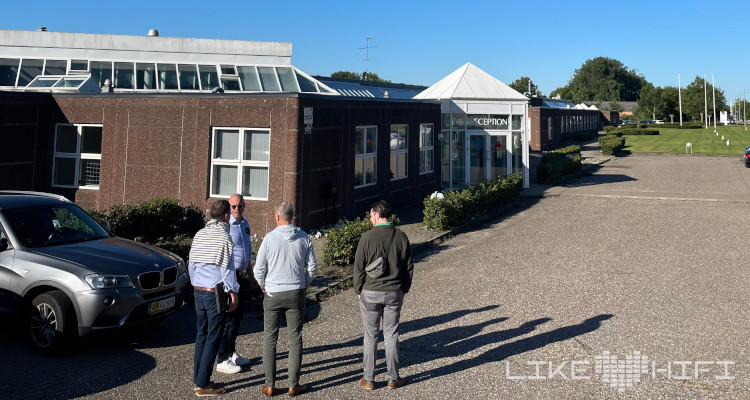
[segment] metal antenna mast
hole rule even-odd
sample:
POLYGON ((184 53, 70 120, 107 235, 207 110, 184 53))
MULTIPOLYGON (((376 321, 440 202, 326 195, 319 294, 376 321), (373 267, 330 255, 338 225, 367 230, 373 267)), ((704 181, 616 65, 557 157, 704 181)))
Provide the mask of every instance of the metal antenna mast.
POLYGON ((362 60, 366 61, 366 67, 365 72, 363 78, 363 80, 367 80, 367 76, 369 72, 369 61, 374 59, 369 58, 369 50, 372 46, 369 46, 369 41, 372 39, 376 39, 373 37, 367 37, 366 47, 359 49, 365 49, 366 51, 366 58, 362 60))

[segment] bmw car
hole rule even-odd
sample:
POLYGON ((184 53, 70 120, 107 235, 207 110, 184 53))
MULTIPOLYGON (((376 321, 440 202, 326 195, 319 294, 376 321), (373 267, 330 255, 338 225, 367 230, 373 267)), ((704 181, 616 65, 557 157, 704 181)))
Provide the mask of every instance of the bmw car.
POLYGON ((0 191, 0 313, 10 316, 12 321, 19 321, 35 350, 44 356, 57 353, 78 337, 102 331, 158 321, 178 311, 189 286, 189 280, 183 260, 175 254, 153 246, 114 236, 83 210, 64 197, 45 193, 0 191))

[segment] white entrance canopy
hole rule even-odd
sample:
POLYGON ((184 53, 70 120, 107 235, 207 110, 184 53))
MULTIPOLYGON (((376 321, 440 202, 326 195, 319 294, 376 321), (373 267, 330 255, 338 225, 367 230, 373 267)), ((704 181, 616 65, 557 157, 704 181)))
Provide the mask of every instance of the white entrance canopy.
POLYGON ((414 97, 414 99, 432 99, 436 100, 451 99, 499 100, 511 100, 529 102, 528 98, 522 94, 470 63, 467 63, 461 67, 414 97))

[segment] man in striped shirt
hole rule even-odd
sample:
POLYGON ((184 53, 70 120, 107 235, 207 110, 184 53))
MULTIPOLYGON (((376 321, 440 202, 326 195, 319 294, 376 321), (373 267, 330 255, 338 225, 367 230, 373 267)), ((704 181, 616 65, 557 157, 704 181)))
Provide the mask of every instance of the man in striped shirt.
POLYGON ((224 330, 226 314, 219 311, 216 299, 216 285, 222 282, 231 299, 227 313, 235 310, 239 301, 239 287, 232 264, 233 241, 229 233, 229 224, 230 206, 228 200, 219 200, 212 204, 210 211, 211 220, 194 237, 189 256, 189 271, 194 290, 195 305, 197 320, 197 332, 194 357, 194 392, 199 396, 215 396, 225 392, 225 388, 214 385, 210 380, 222 335, 224 330))

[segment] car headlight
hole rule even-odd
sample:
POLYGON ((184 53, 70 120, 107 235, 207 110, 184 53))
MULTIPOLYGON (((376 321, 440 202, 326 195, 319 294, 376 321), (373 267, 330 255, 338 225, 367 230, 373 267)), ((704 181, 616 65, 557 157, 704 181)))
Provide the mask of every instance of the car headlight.
POLYGON ((85 276, 85 279, 92 289, 110 288, 114 288, 133 287, 133 283, 128 275, 97 274, 93 274, 85 276))

